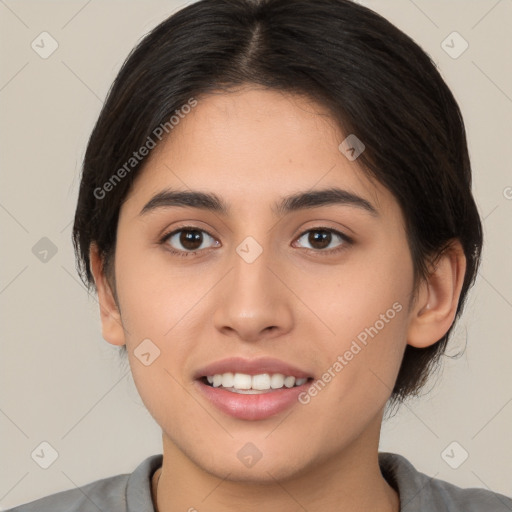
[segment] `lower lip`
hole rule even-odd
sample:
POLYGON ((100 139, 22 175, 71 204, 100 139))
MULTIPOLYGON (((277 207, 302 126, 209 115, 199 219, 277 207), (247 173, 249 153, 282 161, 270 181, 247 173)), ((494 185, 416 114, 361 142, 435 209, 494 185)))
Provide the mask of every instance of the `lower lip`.
POLYGON ((309 381, 302 385, 289 388, 284 388, 277 390, 259 394, 241 394, 210 386, 199 380, 194 381, 203 395, 220 410, 226 414, 239 419, 248 420, 263 420, 281 412, 298 403, 298 395, 311 385, 309 381))

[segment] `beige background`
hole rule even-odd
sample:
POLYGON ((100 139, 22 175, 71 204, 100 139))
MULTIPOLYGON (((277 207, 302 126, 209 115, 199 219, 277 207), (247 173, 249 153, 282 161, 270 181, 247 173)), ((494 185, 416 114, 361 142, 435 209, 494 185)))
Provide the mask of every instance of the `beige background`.
MULTIPOLYGON (((76 273, 70 235, 79 181, 79 171, 87 140, 108 89, 128 52, 145 33, 184 4, 176 1, 26 1, 0 0, 1 36, 0 104, 1 108, 1 158, 0 219, 3 243, 0 270, 0 297, 2 337, 0 416, 0 506, 6 508, 115 474, 131 472, 147 455, 161 452, 160 430, 143 406, 127 368, 120 365, 116 349, 102 340, 97 302, 83 288, 76 273), (43 440, 52 444, 59 456, 48 469, 41 469, 30 456, 43 440), (30 46, 43 30, 49 32, 60 46, 48 59, 42 59, 30 46), (31 251, 43 236, 51 240, 58 251, 43 264, 31 251)), ((433 58, 457 98, 465 118, 474 172, 474 191, 484 223, 486 241, 483 264, 465 314, 449 351, 453 354, 467 342, 467 351, 457 360, 446 359, 441 377, 431 381, 429 397, 412 403, 384 425, 380 450, 402 453, 421 471, 466 487, 483 487, 512 496, 512 350, 510 320, 512 316, 512 174, 511 170, 512 100, 512 0, 474 0, 360 1, 380 13, 416 40, 433 58), (456 60, 447 54, 440 43, 456 30, 470 45, 456 60), (470 455, 458 469, 452 469, 441 455, 454 440, 470 455)), ((461 448, 456 447, 455 456, 460 458, 461 448)))

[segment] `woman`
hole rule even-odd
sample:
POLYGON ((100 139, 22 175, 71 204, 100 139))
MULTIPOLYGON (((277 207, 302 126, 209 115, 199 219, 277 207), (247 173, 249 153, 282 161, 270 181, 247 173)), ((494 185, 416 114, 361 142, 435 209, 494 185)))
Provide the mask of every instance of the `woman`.
POLYGON ((373 11, 346 0, 202 0, 181 10, 156 27, 129 56, 114 83, 90 139, 86 153, 73 233, 78 262, 84 282, 98 293, 103 337, 126 352, 140 397, 162 430, 163 454, 149 457, 130 475, 118 475, 37 500, 14 511, 87 511, 263 510, 484 511, 512 510, 512 499, 484 489, 463 489, 420 473, 401 455, 377 452, 385 406, 394 407, 418 393, 441 356, 476 275, 482 246, 481 224, 471 191, 471 172, 463 121, 456 101, 427 55, 406 35, 373 11))

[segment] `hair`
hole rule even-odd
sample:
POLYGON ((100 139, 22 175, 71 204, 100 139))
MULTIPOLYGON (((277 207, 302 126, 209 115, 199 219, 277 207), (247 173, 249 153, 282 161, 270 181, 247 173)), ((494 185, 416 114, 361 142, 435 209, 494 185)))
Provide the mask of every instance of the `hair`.
POLYGON ((237 86, 252 85, 304 96, 325 107, 345 134, 355 134, 366 146, 356 161, 367 177, 380 183, 394 195, 404 216, 407 239, 413 262, 415 287, 429 275, 430 267, 456 239, 461 243, 466 259, 466 270, 454 322, 444 337, 427 348, 406 347, 391 398, 391 404, 401 404, 407 397, 417 395, 443 354, 451 332, 462 311, 468 291, 474 282, 480 260, 483 238, 480 218, 471 190, 471 170, 463 119, 456 100, 431 59, 411 38, 374 11, 347 0, 201 0, 178 11, 151 30, 129 54, 112 85, 87 145, 72 235, 77 261, 77 271, 89 290, 96 288, 90 266, 89 252, 92 242, 98 247, 105 273, 115 292, 114 259, 119 212, 134 180, 147 160, 130 160, 134 153, 154 137, 157 127, 169 125, 169 119, 191 100, 219 91, 227 92, 237 86), (108 200, 104 198, 108 182, 108 200), (116 172, 119 179, 112 181, 116 172))

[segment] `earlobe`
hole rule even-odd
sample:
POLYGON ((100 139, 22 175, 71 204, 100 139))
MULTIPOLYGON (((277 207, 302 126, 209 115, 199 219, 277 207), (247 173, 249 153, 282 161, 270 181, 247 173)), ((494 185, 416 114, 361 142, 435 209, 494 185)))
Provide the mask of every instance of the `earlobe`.
POLYGON ((100 315, 102 326, 102 336, 108 342, 114 345, 125 345, 125 340, 124 331, 120 313, 113 294, 111 287, 105 274, 103 262, 96 244, 92 243, 89 250, 91 268, 96 286, 100 311, 100 315))
POLYGON ((410 314, 410 321, 408 330, 407 343, 417 348, 424 348, 434 344, 444 336, 453 323, 455 317, 466 270, 466 260, 463 249, 459 241, 455 240, 440 256, 427 279, 421 283, 416 304, 410 314))

